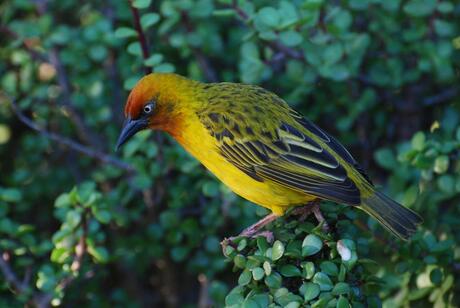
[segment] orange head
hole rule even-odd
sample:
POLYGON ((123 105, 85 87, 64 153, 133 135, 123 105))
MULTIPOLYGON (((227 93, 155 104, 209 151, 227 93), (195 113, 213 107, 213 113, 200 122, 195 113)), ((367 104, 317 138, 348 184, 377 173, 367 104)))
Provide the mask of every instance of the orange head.
POLYGON ((199 87, 199 82, 193 81, 175 74, 159 73, 154 73, 144 77, 138 82, 129 95, 125 108, 125 114, 127 121, 119 137, 116 148, 117 149, 138 132, 147 128, 163 130, 172 133, 177 130, 181 120, 187 115, 187 111, 193 108, 193 103, 196 102, 196 93, 199 87))

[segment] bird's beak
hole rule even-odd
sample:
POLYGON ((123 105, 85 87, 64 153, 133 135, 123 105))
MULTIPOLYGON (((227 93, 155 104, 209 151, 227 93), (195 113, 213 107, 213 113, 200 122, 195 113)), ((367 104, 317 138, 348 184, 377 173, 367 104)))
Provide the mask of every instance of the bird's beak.
POLYGON ((126 142, 134 135, 138 132, 148 127, 148 120, 142 118, 134 120, 128 117, 127 121, 120 134, 116 145, 116 151, 126 142))

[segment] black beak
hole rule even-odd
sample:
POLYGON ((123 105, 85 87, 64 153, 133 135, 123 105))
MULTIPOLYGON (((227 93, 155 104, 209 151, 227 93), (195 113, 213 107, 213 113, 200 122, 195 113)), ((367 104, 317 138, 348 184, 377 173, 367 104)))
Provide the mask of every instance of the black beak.
POLYGON ((148 127, 148 120, 142 118, 134 120, 130 118, 128 118, 126 123, 121 132, 116 145, 116 151, 126 142, 134 135, 138 132, 148 127))

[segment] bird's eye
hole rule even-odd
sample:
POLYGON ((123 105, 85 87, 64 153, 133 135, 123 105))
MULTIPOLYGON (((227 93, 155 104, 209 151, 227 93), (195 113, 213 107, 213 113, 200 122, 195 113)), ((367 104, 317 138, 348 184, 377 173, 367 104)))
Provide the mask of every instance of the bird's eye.
POLYGON ((153 110, 153 106, 152 104, 148 104, 144 106, 143 111, 146 114, 150 114, 153 110))

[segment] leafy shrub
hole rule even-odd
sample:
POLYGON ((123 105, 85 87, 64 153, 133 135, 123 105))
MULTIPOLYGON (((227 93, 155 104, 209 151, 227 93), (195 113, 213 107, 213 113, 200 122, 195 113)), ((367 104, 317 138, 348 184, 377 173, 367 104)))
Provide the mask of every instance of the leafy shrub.
POLYGON ((304 275, 305 262, 311 262, 332 281, 333 291, 324 290, 307 302, 313 305, 353 304, 393 306, 455 306, 459 301, 459 158, 459 90, 460 9, 456 1, 412 0, 285 1, 207 0, 153 1, 145 0, 97 2, 12 0, 0 3, 0 173, 0 273, 0 306, 43 305, 147 306, 232 305, 244 299, 248 305, 304 301, 315 280, 304 275), (238 273, 233 273, 221 253, 219 243, 223 237, 236 234, 266 211, 241 200, 215 180, 169 138, 150 132, 139 134, 117 154, 112 149, 123 120, 123 105, 128 92, 139 78, 149 70, 175 72, 205 81, 234 81, 260 84, 276 93, 343 142, 370 173, 375 182, 397 200, 421 213, 426 222, 410 243, 399 243, 362 212, 326 203, 322 207, 334 229, 326 235, 309 222, 300 223, 290 218, 272 225, 277 245, 286 249, 278 261, 269 258, 261 240, 240 240, 241 251, 227 252, 238 273), (333 245, 343 238, 355 243, 358 259, 342 281, 326 269, 334 263, 340 272, 343 264, 333 245), (311 256, 294 257, 291 253, 310 233, 322 239, 322 250, 311 256), (266 285, 265 261, 281 279, 278 289, 266 285), (283 277, 282 268, 287 268, 303 277, 283 277), (345 293, 333 293, 334 287, 348 285, 345 293), (253 269, 249 278, 246 264, 257 267, 255 278, 253 269), (242 274, 248 284, 236 286, 242 274), (369 287, 379 278, 379 288, 369 287))
POLYGON ((233 246, 227 246, 225 254, 233 264, 234 269, 240 272, 237 286, 227 295, 225 303, 227 307, 272 307, 276 306, 287 307, 299 307, 303 304, 315 307, 380 307, 381 304, 377 296, 380 280, 374 275, 379 268, 378 264, 371 260, 363 258, 358 258, 358 250, 356 242, 350 239, 337 237, 347 236, 347 224, 351 225, 352 221, 347 215, 354 216, 350 209, 339 209, 332 205, 328 205, 327 225, 333 229, 332 234, 324 232, 321 224, 317 226, 308 221, 299 223, 297 217, 277 220, 272 230, 277 240, 269 244, 264 236, 260 236, 255 239, 240 238, 233 246))

